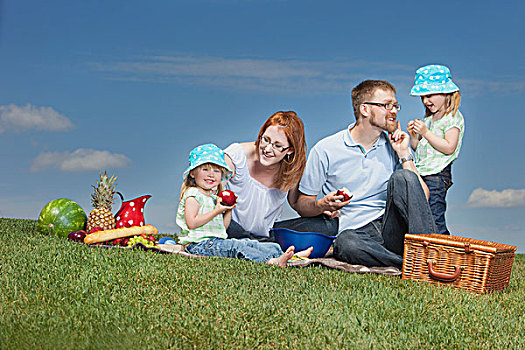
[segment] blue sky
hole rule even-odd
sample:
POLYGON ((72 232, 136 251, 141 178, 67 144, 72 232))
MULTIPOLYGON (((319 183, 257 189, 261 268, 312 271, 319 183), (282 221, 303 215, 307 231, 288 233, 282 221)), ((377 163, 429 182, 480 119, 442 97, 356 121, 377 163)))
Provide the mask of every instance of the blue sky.
MULTIPOLYGON (((447 219, 453 234, 513 244, 525 253, 525 158, 518 143, 523 127, 525 92, 524 30, 520 20, 525 8, 521 1, 478 2, 470 1, 442 1, 422 4, 418 1, 392 2, 232 0, 154 1, 26 1, 0 0, 0 160, 0 217, 36 218, 47 201, 62 197, 74 199, 89 213, 91 188, 102 169, 118 176, 118 189, 129 199, 146 193, 153 196, 145 207, 146 220, 164 232, 177 232, 174 220, 182 174, 187 165, 187 155, 194 146, 211 141, 224 148, 233 141, 253 141, 262 122, 276 110, 295 110, 305 122, 309 148, 323 137, 340 130, 354 120, 348 91, 363 79, 386 79, 398 87, 397 97, 403 108, 398 116, 403 127, 424 112, 420 100, 408 95, 417 67, 435 62, 449 66, 455 82, 460 86, 466 127, 462 151, 452 170, 454 184, 449 193, 447 219)), ((282 218, 295 216, 288 207, 282 218)))

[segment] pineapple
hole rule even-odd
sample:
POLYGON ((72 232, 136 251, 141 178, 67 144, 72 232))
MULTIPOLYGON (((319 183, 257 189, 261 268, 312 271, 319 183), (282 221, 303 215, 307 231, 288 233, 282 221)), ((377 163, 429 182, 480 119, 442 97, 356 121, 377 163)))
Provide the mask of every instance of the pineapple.
POLYGON ((91 195, 91 201, 94 208, 90 213, 87 222, 87 232, 90 232, 94 227, 98 227, 103 230, 114 229, 116 225, 115 219, 111 211, 115 193, 115 183, 117 176, 108 177, 106 170, 104 174, 100 173, 98 183, 97 181, 97 186, 92 186, 94 189, 94 194, 91 195))

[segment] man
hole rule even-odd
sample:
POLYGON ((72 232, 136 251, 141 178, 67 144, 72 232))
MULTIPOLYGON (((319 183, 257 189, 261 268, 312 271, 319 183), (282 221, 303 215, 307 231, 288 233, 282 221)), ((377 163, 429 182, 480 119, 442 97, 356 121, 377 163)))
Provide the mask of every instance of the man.
POLYGON ((397 102, 394 87, 386 81, 367 80, 362 82, 352 90, 352 101, 356 122, 346 129, 321 140, 311 149, 304 174, 292 199, 292 207, 303 217, 282 222, 279 226, 302 231, 315 231, 337 236, 334 245, 334 257, 339 260, 369 266, 392 266, 401 267, 405 233, 435 233, 435 227, 428 203, 428 189, 415 168, 409 146, 409 135, 400 129, 397 113, 401 107, 397 102), (348 188, 354 196, 349 200, 343 201, 344 195, 336 195, 337 189, 348 188), (317 199, 319 192, 324 197, 317 199))

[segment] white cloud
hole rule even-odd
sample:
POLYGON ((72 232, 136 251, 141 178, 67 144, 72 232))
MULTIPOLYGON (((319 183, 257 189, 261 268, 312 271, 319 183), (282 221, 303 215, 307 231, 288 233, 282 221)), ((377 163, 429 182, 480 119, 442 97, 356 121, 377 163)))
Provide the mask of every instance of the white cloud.
POLYGON ((23 131, 31 129, 53 131, 68 131, 74 127, 70 119, 54 110, 52 107, 38 107, 28 104, 22 107, 11 104, 6 106, 0 106, 0 134, 6 130, 23 131))
POLYGON ((164 82, 177 82, 192 85, 209 86, 242 90, 252 90, 273 92, 346 93, 353 83, 368 78, 390 79, 400 77, 404 79, 412 74, 413 68, 405 65, 368 62, 353 60, 308 61, 293 59, 273 59, 209 57, 198 57, 179 55, 170 56, 154 56, 107 63, 99 63, 94 65, 95 69, 109 73, 111 79, 131 81, 164 82))
POLYGON ((120 154, 113 154, 108 151, 103 151, 91 149, 78 149, 72 152, 46 152, 39 155, 33 160, 31 170, 34 171, 39 171, 51 168, 55 168, 69 172, 80 172, 104 169, 107 168, 113 168, 113 169, 125 167, 132 161, 124 155, 120 154))
MULTIPOLYGON (((338 58, 322 60, 305 60, 290 58, 279 58, 271 59, 235 57, 195 56, 177 54, 140 57, 93 64, 93 68, 108 74, 107 78, 116 80, 164 83, 173 82, 197 86, 209 86, 229 89, 258 91, 280 93, 333 93, 340 94, 345 93, 358 82, 367 79, 378 79, 396 82, 396 87, 399 92, 408 92, 412 85, 416 67, 411 65, 359 60, 348 58, 338 58)), ((493 92, 518 93, 525 89, 525 84, 519 75, 518 77, 501 77, 497 79, 486 78, 482 79, 466 77, 455 81, 460 86, 461 90, 469 95, 478 95, 493 92)))
POLYGON ((511 189, 507 189, 500 191, 493 190, 491 191, 480 188, 476 188, 470 195, 467 202, 467 206, 476 208, 491 207, 504 207, 504 208, 525 206, 525 189, 515 190, 511 189))

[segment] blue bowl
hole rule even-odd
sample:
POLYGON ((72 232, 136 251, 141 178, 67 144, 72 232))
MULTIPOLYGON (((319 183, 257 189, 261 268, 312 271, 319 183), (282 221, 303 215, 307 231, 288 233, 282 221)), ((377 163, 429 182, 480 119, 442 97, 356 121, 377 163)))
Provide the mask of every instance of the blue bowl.
POLYGON ((313 247, 313 250, 309 258, 319 258, 324 257, 336 237, 334 236, 328 236, 324 234, 315 232, 301 232, 283 228, 274 228, 272 229, 276 241, 284 251, 290 246, 294 246, 296 252, 304 250, 313 247))

